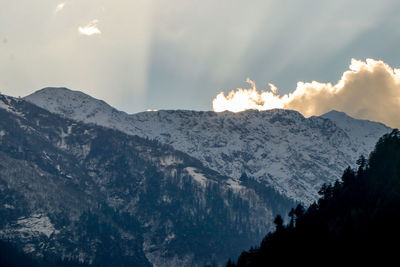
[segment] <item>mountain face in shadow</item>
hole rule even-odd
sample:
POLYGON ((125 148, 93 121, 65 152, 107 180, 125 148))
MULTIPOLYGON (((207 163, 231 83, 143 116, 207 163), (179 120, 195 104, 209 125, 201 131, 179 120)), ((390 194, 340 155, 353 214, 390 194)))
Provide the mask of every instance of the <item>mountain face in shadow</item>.
POLYGON ((275 218, 276 230, 265 237, 260 246, 242 253, 235 265, 231 260, 226 266, 268 266, 272 264, 280 264, 284 266, 288 264, 327 265, 335 263, 340 264, 350 263, 357 264, 371 264, 375 262, 382 264, 391 260, 397 261, 398 249, 397 243, 400 237, 400 133, 397 129, 389 134, 384 135, 377 143, 375 149, 370 155, 368 160, 361 156, 357 162, 358 167, 355 171, 347 167, 340 180, 332 185, 324 185, 319 192, 321 198, 306 210, 299 206, 288 214, 292 218, 288 224, 284 225, 280 216, 275 218))
POLYGON ((94 265, 85 264, 77 261, 67 259, 55 258, 46 258, 38 259, 26 254, 22 249, 16 247, 9 243, 0 240, 0 266, 3 267, 90 267, 88 266, 97 267, 94 265))
POLYGON ((181 110, 164 110, 131 114, 119 111, 102 101, 78 91, 73 91, 66 88, 44 88, 24 98, 26 100, 53 113, 59 114, 67 118, 120 130, 125 133, 156 140, 188 154, 197 159, 205 166, 238 181, 243 173, 261 183, 266 184, 285 196, 294 200, 309 204, 318 199, 317 190, 325 183, 331 183, 340 177, 342 170, 355 162, 362 153, 365 157, 372 151, 375 144, 382 135, 392 130, 381 123, 354 119, 341 112, 333 111, 323 115, 306 118, 297 111, 278 109, 264 111, 248 110, 241 113, 181 110))
POLYGON ((202 266, 208 263, 220 263, 262 238, 263 233, 271 229, 271 220, 279 210, 285 210, 293 203, 272 190, 257 190, 266 187, 254 182, 245 187, 231 178, 220 174, 206 167, 198 160, 167 145, 154 141, 96 125, 83 123, 60 117, 21 99, 0 95, 0 239, 8 241, 30 255, 40 258, 60 258, 105 266, 202 266))

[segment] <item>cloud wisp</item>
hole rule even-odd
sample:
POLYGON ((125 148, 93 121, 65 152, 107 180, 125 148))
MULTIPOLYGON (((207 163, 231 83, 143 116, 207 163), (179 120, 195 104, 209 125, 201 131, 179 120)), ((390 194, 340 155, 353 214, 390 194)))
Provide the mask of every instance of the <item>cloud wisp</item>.
POLYGON ((56 6, 55 13, 57 13, 63 10, 64 8, 66 3, 64 2, 61 3, 56 6))
POLYGON ((252 84, 252 88, 248 89, 244 89, 240 88, 235 91, 231 91, 227 96, 223 93, 218 94, 213 101, 213 110, 219 112, 227 110, 234 112, 243 111, 249 109, 266 110, 276 108, 281 108, 297 110, 305 116, 321 115, 332 110, 337 110, 345 112, 351 116, 362 119, 367 119, 382 122, 390 126, 400 128, 400 69, 396 69, 391 67, 383 61, 368 59, 364 61, 353 59, 352 60, 348 71, 344 72, 340 80, 335 84, 330 83, 310 82, 298 82, 297 87, 292 93, 279 95, 275 86, 270 84, 271 89, 261 92, 256 89, 255 84, 248 80, 252 84))
POLYGON ((97 26, 99 21, 96 19, 94 19, 85 26, 83 27, 79 27, 78 30, 80 34, 89 36, 97 34, 101 34, 101 32, 97 26))

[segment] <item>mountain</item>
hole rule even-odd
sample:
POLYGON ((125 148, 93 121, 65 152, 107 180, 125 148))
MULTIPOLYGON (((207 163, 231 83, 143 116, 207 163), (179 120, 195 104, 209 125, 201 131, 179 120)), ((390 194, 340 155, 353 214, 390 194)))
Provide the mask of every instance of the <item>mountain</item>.
POLYGON ((280 265, 333 266, 348 264, 359 266, 368 266, 375 263, 386 266, 398 261, 398 248, 396 244, 400 238, 400 134, 399 130, 394 130, 389 134, 384 135, 378 142, 368 160, 361 158, 358 162, 358 168, 354 170, 348 168, 344 171, 341 180, 332 185, 322 187, 320 191, 321 198, 306 210, 299 206, 289 214, 292 218, 290 224, 284 225, 279 216, 275 219, 276 230, 266 236, 259 247, 251 249, 242 253, 236 264, 231 261, 226 265, 232 267, 280 265))
POLYGON ((178 110, 170 111, 166 110, 129 115, 113 108, 104 102, 77 91, 72 91, 65 88, 44 88, 24 98, 26 100, 51 112, 56 113, 68 118, 120 130, 126 133, 156 140, 169 145, 198 159, 203 165, 224 175, 232 177, 237 183, 244 172, 249 177, 267 186, 271 186, 283 195, 294 200, 309 204, 319 198, 317 192, 322 184, 332 182, 340 177, 341 170, 348 166, 353 166, 360 154, 368 156, 376 141, 391 129, 380 123, 354 119, 343 113, 333 111, 318 117, 305 118, 297 111, 277 109, 265 111, 251 110, 239 113, 224 112, 220 113, 178 110))
POLYGON ((129 115, 83 93, 63 88, 46 88, 22 99, 0 95, 0 239, 7 240, 34 257, 73 260, 105 266, 199 266, 222 262, 261 240, 264 234, 273 229, 272 220, 278 214, 286 214, 297 201, 308 204, 318 199, 317 189, 323 184, 335 181, 346 166, 353 164, 360 154, 368 155, 379 137, 392 129, 379 123, 354 119, 335 110, 319 117, 304 118, 299 112, 289 110, 249 111, 238 113, 224 112, 220 113, 177 110, 148 112, 129 115))
MULTIPOLYGON (((168 145, 93 124, 86 124, 57 115, 21 99, 0 95, 0 239, 6 240, 34 257, 73 260, 103 266, 201 266, 205 264, 220 263, 261 239, 264 233, 272 229, 270 222, 275 215, 286 211, 293 203, 270 188, 244 177, 239 181, 210 169, 197 159, 168 145)), ((107 107, 103 102, 98 102, 94 108, 107 107)))
MULTIPOLYGON (((390 133, 390 128, 386 127, 382 124, 367 120, 361 120, 355 119, 342 112, 336 111, 334 110, 320 116, 323 118, 326 118, 332 121, 339 127, 345 131, 355 142, 358 142, 358 145, 362 147, 368 146, 368 151, 372 151, 373 147, 377 141, 377 136, 380 138, 383 132, 390 133)), ((360 153, 367 157, 370 154, 360 153)))
POLYGON ((78 261, 74 261, 57 259, 35 259, 24 253, 21 249, 17 248, 11 244, 0 240, 0 266, 5 267, 17 267, 21 266, 38 267, 85 267, 91 266, 91 265, 79 263, 78 261))

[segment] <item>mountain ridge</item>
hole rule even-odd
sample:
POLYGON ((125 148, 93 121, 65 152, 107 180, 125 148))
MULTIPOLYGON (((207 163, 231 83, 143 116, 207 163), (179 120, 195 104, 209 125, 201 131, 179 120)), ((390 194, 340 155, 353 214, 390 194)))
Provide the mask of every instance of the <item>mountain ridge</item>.
POLYGON ((272 204, 275 200, 282 205, 285 199, 278 194, 256 190, 259 185, 244 187, 232 179, 206 167, 198 160, 168 145, 93 124, 88 124, 61 117, 24 100, 0 95, 0 231, 0 238, 19 246, 27 253, 40 257, 52 256, 109 266, 177 266, 201 266, 215 262, 220 263, 228 256, 261 239, 262 233, 271 229, 271 219, 274 214, 272 204), (224 247, 219 245, 228 242, 224 247))
POLYGON ((380 123, 358 120, 339 112, 332 111, 320 116, 306 118, 296 111, 277 109, 265 111, 250 110, 238 113, 226 112, 217 113, 210 111, 164 110, 129 114, 119 111, 103 101, 91 98, 88 94, 81 98, 81 93, 67 89, 47 88, 23 98, 50 111, 72 119, 120 130, 126 133, 156 140, 169 145, 198 159, 207 167, 238 180, 243 173, 265 184, 273 187, 287 197, 306 203, 311 203, 318 198, 317 189, 324 183, 330 183, 339 178, 341 170, 349 165, 352 166, 360 155, 368 156, 377 139, 392 129, 380 123))

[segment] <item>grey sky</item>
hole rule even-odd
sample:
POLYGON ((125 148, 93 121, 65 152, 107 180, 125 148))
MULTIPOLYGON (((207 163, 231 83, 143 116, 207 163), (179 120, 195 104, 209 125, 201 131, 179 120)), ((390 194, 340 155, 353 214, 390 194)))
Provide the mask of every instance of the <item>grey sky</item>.
POLYGON ((0 92, 21 97, 46 86, 64 86, 85 92, 102 99, 122 110, 132 113, 149 109, 185 109, 210 110, 213 98, 221 91, 227 92, 238 87, 243 87, 247 77, 252 78, 261 89, 271 82, 278 86, 280 94, 295 90, 297 81, 336 82, 348 67, 351 58, 364 59, 368 57, 383 60, 397 69, 400 65, 400 54, 397 47, 400 42, 400 2, 396 0, 371 1, 367 0, 274 0, 268 1, 216 0, 131 0, 38 0, 0 0, 0 92), (79 33, 79 27, 83 28, 93 22, 99 31, 90 36, 79 33))

